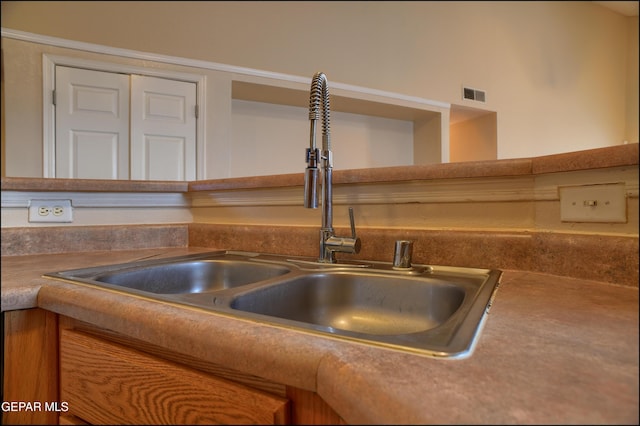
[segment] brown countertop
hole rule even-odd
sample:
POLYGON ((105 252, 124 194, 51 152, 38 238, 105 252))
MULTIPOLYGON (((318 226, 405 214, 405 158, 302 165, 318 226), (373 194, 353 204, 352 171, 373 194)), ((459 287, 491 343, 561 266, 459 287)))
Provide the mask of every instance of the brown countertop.
MULTIPOLYGON (((420 180, 534 175, 547 173, 562 172, 634 165, 638 165, 639 143, 626 144, 537 157, 407 166, 337 170, 333 171, 333 184, 393 182, 420 180)), ((159 181, 67 179, 5 177, 0 178, 1 190, 58 191, 151 192, 186 192, 302 186, 304 182, 304 176, 302 168, 300 173, 214 179, 197 181, 159 181)))
POLYGON ((167 181, 92 179, 48 178, 2 177, 0 180, 2 190, 11 190, 18 191, 22 190, 31 191, 63 191, 81 192, 85 191, 94 192, 186 192, 188 188, 188 183, 183 181, 167 181))
POLYGON ((2 257, 2 310, 23 309, 37 306, 279 383, 315 391, 349 423, 365 423, 556 424, 638 424, 638 335, 638 288, 538 273, 508 270, 504 272, 502 283, 472 355, 463 359, 435 359, 323 337, 199 310, 43 278, 45 272, 138 260, 150 256, 171 256, 211 250, 191 247, 2 257))
MULTIPOLYGON (((422 180, 535 175, 549 173, 625 166, 638 164, 638 144, 636 143, 545 156, 525 158, 433 164, 425 165, 403 166, 343 170, 333 170, 333 184, 396 182, 422 180)), ((301 186, 304 182, 303 172, 279 175, 221 179, 189 182, 189 191, 238 189, 295 186, 301 186)))

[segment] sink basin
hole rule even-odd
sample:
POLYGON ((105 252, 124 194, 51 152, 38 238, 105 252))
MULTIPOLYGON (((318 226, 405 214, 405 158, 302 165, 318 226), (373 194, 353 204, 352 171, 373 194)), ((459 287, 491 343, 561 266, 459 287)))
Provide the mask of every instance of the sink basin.
POLYGON ((217 251, 207 253, 50 273, 45 276, 81 284, 140 295, 160 301, 186 305, 273 325, 310 332, 315 334, 430 356, 447 357, 464 357, 471 353, 501 276, 501 271, 495 270, 427 265, 415 265, 409 270, 395 270, 390 263, 360 261, 349 264, 328 264, 305 258, 233 251, 217 251))
POLYGON ((314 273, 296 278, 280 284, 268 286, 237 297, 230 304, 233 309, 317 325, 328 330, 340 330, 375 335, 390 335, 414 333, 432 329, 444 323, 460 309, 465 297, 465 289, 459 286, 420 279, 379 275, 368 273, 328 272, 326 273, 314 273))
POLYGON ((207 292, 236 287, 270 279, 289 273, 291 269, 280 265, 256 263, 247 258, 232 254, 213 254, 189 256, 174 259, 136 262, 138 263, 68 271, 59 274, 60 277, 69 278, 100 284, 107 284, 126 289, 157 294, 189 294, 207 292))
POLYGON ((310 272, 302 276, 293 277, 235 293, 228 305, 231 310, 239 311, 254 318, 284 326, 308 330, 364 343, 378 345, 426 355, 448 357, 464 357, 470 354, 500 278, 501 271, 435 266, 405 273, 383 269, 310 272))

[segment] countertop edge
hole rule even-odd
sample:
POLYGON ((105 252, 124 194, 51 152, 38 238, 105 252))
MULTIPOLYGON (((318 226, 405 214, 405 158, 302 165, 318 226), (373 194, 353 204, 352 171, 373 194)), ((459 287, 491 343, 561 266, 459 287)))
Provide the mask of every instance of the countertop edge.
MULTIPOLYGON (((418 180, 520 176, 635 165, 639 164, 638 151, 638 143, 627 144, 535 157, 405 166, 393 166, 377 168, 351 169, 334 170, 333 179, 336 184, 400 182, 418 180)), ((32 178, 22 177, 2 177, 0 180, 2 191, 86 191, 109 192, 188 192, 301 186, 305 183, 302 168, 300 173, 209 179, 197 181, 148 181, 128 180, 32 178)))
POLYGON ((171 350, 248 374, 258 376, 271 381, 313 391, 316 387, 316 371, 322 352, 322 347, 330 342, 282 329, 220 314, 106 290, 52 280, 50 284, 42 286, 38 295, 38 307, 47 310, 171 350), (289 344, 284 346, 280 343, 286 339, 289 344))

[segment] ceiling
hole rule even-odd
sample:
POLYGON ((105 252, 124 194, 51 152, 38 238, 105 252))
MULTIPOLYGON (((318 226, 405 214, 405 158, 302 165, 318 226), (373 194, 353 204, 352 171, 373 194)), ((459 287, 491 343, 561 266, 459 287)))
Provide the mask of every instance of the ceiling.
POLYGON ((593 3, 597 4, 610 9, 623 15, 628 16, 638 16, 639 12, 639 1, 593 1, 593 3))

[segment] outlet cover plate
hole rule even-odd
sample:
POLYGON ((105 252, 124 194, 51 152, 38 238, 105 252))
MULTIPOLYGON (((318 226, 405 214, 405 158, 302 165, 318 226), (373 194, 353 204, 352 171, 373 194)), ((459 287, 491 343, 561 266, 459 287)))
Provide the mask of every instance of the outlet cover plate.
POLYGON ((624 183, 613 183, 611 184, 602 184, 559 187, 561 221, 566 222, 588 222, 611 223, 627 223, 626 204, 626 189, 624 183))
POLYGON ((73 211, 71 203, 71 200, 58 199, 56 200, 30 200, 29 207, 29 222, 69 223, 73 221, 73 211))

